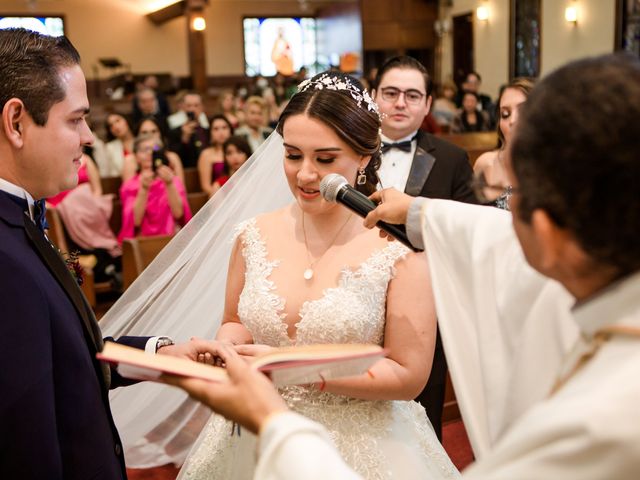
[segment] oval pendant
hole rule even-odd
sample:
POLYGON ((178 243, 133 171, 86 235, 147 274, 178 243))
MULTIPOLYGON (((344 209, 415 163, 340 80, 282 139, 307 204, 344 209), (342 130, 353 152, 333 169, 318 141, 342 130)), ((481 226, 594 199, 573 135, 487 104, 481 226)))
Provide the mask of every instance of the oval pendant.
POLYGON ((312 279, 314 273, 312 269, 310 268, 309 268, 305 270, 303 276, 305 280, 309 280, 312 279))

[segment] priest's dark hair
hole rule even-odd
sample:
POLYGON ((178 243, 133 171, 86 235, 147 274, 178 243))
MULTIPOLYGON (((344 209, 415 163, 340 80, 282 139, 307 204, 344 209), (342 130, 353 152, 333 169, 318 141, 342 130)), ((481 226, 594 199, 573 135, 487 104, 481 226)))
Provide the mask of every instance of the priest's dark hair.
POLYGON ((517 214, 523 221, 530 222, 533 211, 540 209, 547 213, 556 225, 569 231, 587 254, 597 263, 617 269, 620 275, 640 270, 640 197, 638 183, 640 176, 640 158, 638 154, 638 143, 640 136, 640 60, 618 53, 576 61, 558 69, 542 80, 533 90, 522 108, 512 147, 512 163, 519 191, 517 214))

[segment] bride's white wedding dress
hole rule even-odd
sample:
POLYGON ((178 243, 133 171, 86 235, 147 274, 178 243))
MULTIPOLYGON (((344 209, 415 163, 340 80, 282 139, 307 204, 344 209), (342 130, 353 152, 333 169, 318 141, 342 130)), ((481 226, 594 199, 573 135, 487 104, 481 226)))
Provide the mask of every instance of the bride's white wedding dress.
MULTIPOLYGON (((280 262, 267 260, 267 250, 256 222, 253 218, 237 227, 241 236, 246 270, 244 287, 239 299, 238 312, 240 320, 253 336, 254 343, 275 346, 321 343, 370 343, 382 345, 385 323, 385 310, 387 286, 394 274, 394 264, 409 251, 397 242, 391 242, 384 248, 375 252, 355 270, 343 269, 337 287, 325 289, 321 298, 302 304, 295 342, 288 335, 283 312, 286 299, 275 294, 276 287, 268 278, 280 262)), ((291 409, 325 425, 345 461, 365 479, 436 479, 457 478, 459 474, 437 439, 422 407, 413 401, 374 401, 351 398, 320 391, 310 387, 286 387, 280 391, 291 409)), ((205 480, 252 479, 255 462, 255 437, 245 430, 234 436, 232 424, 221 416, 213 415, 186 461, 179 478, 205 480)))

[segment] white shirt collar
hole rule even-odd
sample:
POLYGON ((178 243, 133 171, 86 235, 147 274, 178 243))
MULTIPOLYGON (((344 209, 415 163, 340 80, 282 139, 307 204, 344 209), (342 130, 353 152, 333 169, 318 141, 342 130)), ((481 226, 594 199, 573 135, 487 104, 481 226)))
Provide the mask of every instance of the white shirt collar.
POLYGON ((573 310, 574 317, 582 332, 588 335, 592 335, 601 328, 612 324, 636 325, 640 318, 637 313, 640 309, 640 271, 618 281, 604 289, 591 298, 577 304, 573 310))
POLYGON ((399 139, 395 140, 393 140, 389 138, 383 134, 381 134, 381 138, 382 142, 387 143, 398 143, 409 140, 412 140, 415 135, 416 135, 417 131, 417 130, 412 132, 408 135, 399 139))
POLYGON ((34 200, 32 196, 24 189, 4 179, 0 178, 0 190, 4 191, 8 193, 17 197, 25 199, 28 203, 29 213, 33 220, 33 210, 34 200))

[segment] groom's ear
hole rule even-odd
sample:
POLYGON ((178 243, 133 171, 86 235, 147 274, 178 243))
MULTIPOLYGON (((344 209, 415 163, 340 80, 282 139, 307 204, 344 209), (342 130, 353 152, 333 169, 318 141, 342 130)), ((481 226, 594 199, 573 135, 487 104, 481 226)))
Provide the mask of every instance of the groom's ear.
POLYGON ((2 109, 2 121, 1 126, 5 136, 13 148, 21 148, 23 145, 22 127, 21 122, 23 122, 27 114, 24 104, 19 98, 10 98, 5 104, 2 109))

